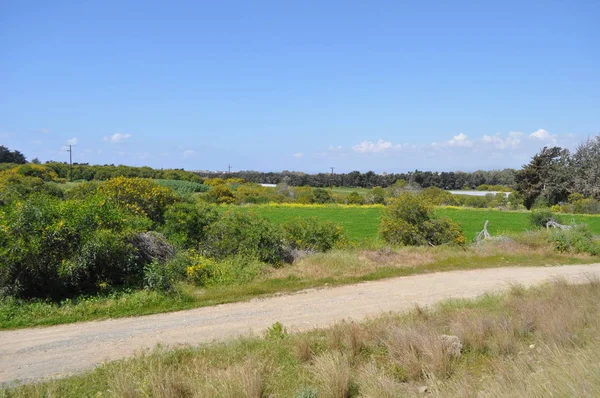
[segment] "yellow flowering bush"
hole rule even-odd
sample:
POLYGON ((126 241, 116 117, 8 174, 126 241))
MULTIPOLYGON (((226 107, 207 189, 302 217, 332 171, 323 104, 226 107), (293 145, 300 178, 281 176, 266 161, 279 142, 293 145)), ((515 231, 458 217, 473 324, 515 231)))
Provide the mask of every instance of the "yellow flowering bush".
POLYGON ((103 182, 98 185, 98 191, 113 200, 119 205, 131 211, 133 214, 145 216, 156 222, 161 222, 165 211, 168 206, 180 200, 177 194, 172 190, 162 186, 150 179, 140 178, 117 177, 103 182))
POLYGON ((214 260, 203 256, 194 250, 189 250, 188 254, 191 265, 186 268, 186 275, 188 280, 196 285, 204 286, 208 283, 210 279, 214 277, 214 275, 217 270, 217 262, 214 260))

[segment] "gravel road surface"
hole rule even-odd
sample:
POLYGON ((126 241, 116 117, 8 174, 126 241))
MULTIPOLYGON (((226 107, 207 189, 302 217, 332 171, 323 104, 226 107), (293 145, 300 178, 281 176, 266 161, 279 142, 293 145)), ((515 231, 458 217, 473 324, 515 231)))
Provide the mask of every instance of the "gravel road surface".
POLYGON ((52 377, 59 377, 91 369, 103 361, 116 360, 133 355, 136 351, 153 347, 159 343, 166 345, 197 344, 260 332, 278 321, 294 331, 326 326, 343 319, 357 320, 378 315, 384 312, 409 310, 417 304, 425 306, 450 298, 468 298, 507 288, 512 282, 527 285, 538 284, 559 276, 575 283, 585 281, 591 274, 600 277, 600 264, 542 267, 514 267, 435 273, 396 278, 330 288, 315 289, 243 302, 162 314, 8 331, 0 331, 0 383, 9 383, 16 380, 31 381, 52 377))

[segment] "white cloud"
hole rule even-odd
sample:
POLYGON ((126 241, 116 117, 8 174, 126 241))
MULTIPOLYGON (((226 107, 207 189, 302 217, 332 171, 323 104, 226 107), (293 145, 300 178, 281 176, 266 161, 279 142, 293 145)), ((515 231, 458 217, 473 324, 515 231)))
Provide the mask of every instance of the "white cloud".
POLYGON ((301 158, 305 155, 301 152, 298 152, 292 155, 297 158, 301 158))
POLYGON ((495 147, 499 149, 504 149, 509 148, 513 149, 518 147, 522 140, 516 135, 521 133, 509 133, 509 137, 503 138, 499 132, 498 134, 491 136, 487 135, 483 135, 481 141, 486 144, 491 144, 495 147))
POLYGON ((460 134, 453 136, 453 138, 447 143, 451 146, 464 147, 471 147, 473 146, 473 142, 467 138, 469 137, 463 133, 460 133, 460 134))
POLYGON ((189 158, 193 156, 196 152, 193 150, 188 149, 183 152, 183 157, 185 158, 189 158))
POLYGON ((105 141, 113 143, 119 143, 125 141, 131 137, 133 136, 130 134, 126 134, 116 133, 111 136, 106 136, 102 139, 105 141))
POLYGON ((550 134, 547 130, 543 129, 538 129, 538 130, 534 132, 529 135, 530 138, 536 138, 542 140, 546 140, 546 141, 550 140, 554 141, 555 140, 555 136, 550 134))
POLYGON ((376 153, 383 152, 392 148, 393 148, 393 143, 381 139, 376 142, 368 141, 363 141, 359 144, 352 147, 355 152, 364 153, 376 153))
POLYGON ((66 145, 77 145, 78 141, 78 138, 74 137, 74 138, 69 139, 66 141, 66 145))
POLYGON ((45 134, 49 134, 50 132, 50 130, 46 128, 40 128, 39 131, 40 133, 45 134))

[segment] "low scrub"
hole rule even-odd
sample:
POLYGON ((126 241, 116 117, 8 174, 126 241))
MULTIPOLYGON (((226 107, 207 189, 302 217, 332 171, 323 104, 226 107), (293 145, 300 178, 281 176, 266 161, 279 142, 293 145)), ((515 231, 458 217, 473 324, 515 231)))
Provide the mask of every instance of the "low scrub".
POLYGON ((286 245, 295 250, 299 250, 315 252, 324 252, 330 250, 335 247, 340 247, 346 239, 343 228, 334 222, 321 220, 315 217, 308 218, 297 218, 287 221, 282 225, 283 233, 283 239, 286 245))
POLYGON ((280 229, 265 219, 253 213, 244 213, 228 211, 208 227, 206 233, 206 238, 202 245, 203 252, 208 256, 218 259, 224 259, 230 256, 244 256, 274 265, 281 265, 284 259, 284 253, 280 229))

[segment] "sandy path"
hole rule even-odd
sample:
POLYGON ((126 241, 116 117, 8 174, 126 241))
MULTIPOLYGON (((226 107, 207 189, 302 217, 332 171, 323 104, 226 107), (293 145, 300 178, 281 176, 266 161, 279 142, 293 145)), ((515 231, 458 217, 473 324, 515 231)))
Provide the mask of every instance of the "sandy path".
POLYGON ((590 275, 600 276, 600 264, 576 266, 501 268, 426 274, 316 290, 312 289, 293 294, 285 295, 164 314, 9 331, 0 331, 0 383, 16 380, 30 380, 67 375, 91 368, 103 361, 114 360, 129 356, 144 348, 150 348, 158 344, 196 344, 261 331, 278 321, 291 330, 302 330, 331 324, 342 319, 359 319, 384 312, 410 310, 415 304, 429 305, 451 297, 475 297, 487 292, 501 290, 516 282, 526 285, 537 284, 554 277, 563 277, 573 282, 584 281, 590 275))

